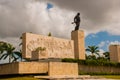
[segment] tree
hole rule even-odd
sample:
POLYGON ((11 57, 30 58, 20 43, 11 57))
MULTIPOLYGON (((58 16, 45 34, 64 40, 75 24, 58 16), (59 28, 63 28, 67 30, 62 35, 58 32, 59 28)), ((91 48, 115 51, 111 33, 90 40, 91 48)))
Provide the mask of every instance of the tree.
POLYGON ((21 52, 15 51, 14 52, 15 48, 16 47, 12 47, 14 46, 8 43, 3 43, 5 44, 1 47, 4 48, 4 52, 2 56, 0 57, 0 61, 2 59, 6 59, 8 56, 9 60, 9 63, 14 61, 18 61, 16 60, 19 59, 21 56, 22 58, 21 52))
POLYGON ((87 46, 89 47, 85 50, 91 53, 92 55, 88 57, 91 58, 89 57, 93 58, 91 57, 95 58, 95 55, 93 54, 97 54, 100 58, 99 52, 98 54, 99 51, 97 46, 87 46))
POLYGON ((15 55, 13 61, 11 62, 14 62, 18 60, 19 59, 21 59, 22 62, 22 55, 21 51, 14 51, 13 54, 15 55))
POLYGON ((5 48, 4 45, 5 47, 5 42, 0 42, 0 56, 1 56, 5 49, 5 48))
POLYGON ((94 55, 90 55, 86 56, 86 59, 93 60, 97 59, 96 58, 96 56, 94 55))
POLYGON ((106 56, 104 57, 109 60, 110 60, 110 52, 105 52, 102 54, 106 56))
POLYGON ((0 56, 3 52, 3 48, 2 47, 3 43, 1 41, 0 44, 0 56))
POLYGON ((50 33, 49 31, 48 36, 52 36, 51 31, 50 33))

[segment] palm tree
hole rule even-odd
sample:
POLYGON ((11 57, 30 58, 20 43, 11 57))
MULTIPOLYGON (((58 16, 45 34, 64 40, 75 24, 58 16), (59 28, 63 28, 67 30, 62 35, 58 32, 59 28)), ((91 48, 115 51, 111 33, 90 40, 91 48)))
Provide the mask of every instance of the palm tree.
POLYGON ((4 43, 6 44, 3 46, 5 49, 5 53, 0 57, 0 61, 2 59, 7 59, 5 58, 9 57, 9 62, 10 64, 11 60, 16 61, 20 56, 21 58, 21 53, 17 51, 13 51, 15 50, 15 47, 12 47, 14 46, 8 43, 4 43))
POLYGON ((93 60, 97 59, 96 58, 96 56, 94 55, 88 55, 87 54, 86 59, 93 60))
POLYGON ((98 54, 99 51, 97 46, 87 46, 89 47, 85 50, 91 53, 93 57, 94 56, 96 56, 93 54, 97 54, 100 58, 99 52, 98 54))

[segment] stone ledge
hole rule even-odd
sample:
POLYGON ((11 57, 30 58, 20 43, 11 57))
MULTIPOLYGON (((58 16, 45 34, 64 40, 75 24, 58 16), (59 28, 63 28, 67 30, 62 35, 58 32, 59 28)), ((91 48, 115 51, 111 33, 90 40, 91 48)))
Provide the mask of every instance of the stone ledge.
POLYGON ((35 74, 44 73, 48 73, 48 63, 46 62, 16 62, 14 63, 4 64, 0 65, 0 75, 5 75, 18 74, 35 74))

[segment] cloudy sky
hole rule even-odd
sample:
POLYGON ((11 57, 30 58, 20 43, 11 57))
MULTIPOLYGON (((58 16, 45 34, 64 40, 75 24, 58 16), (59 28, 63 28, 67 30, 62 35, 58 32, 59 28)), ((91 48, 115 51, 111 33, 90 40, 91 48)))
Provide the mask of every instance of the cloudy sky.
POLYGON ((80 29, 84 30, 85 32, 85 42, 86 47, 92 45, 94 45, 99 46, 100 50, 104 52, 104 51, 108 51, 108 48, 109 44, 120 44, 120 0, 0 0, 0 41, 6 41, 12 44, 14 44, 14 46, 18 46, 18 45, 20 42, 19 37, 23 34, 21 33, 30 32, 38 34, 47 35, 50 31, 52 34, 52 36, 63 38, 70 39, 71 31, 74 30, 74 25, 71 24, 75 15, 79 12, 81 13, 80 18, 81 16, 81 24, 80 29))

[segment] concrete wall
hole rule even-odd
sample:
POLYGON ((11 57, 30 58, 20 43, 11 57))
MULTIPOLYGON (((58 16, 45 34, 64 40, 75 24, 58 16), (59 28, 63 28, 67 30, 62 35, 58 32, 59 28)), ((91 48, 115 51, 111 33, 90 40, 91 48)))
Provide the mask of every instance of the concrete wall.
MULTIPOLYGON (((44 58, 74 58, 74 45, 73 40, 62 39, 60 38, 51 37, 40 35, 29 33, 24 33, 22 37, 23 41, 21 42, 23 42, 22 53, 23 58, 32 58, 32 53, 39 47, 44 48, 45 48, 44 53, 46 55, 43 55, 43 53, 41 51, 36 54, 41 55, 37 58, 40 59, 43 57, 44 58)), ((33 60, 34 58, 33 56, 33 60)), ((34 53, 33 55, 34 56, 34 53)))
POLYGON ((101 66, 92 66, 80 65, 79 63, 79 73, 82 72, 88 73, 91 72, 93 73, 98 72, 103 73, 101 72, 106 73, 117 73, 115 74, 119 73, 120 75, 120 68, 115 67, 101 66))

